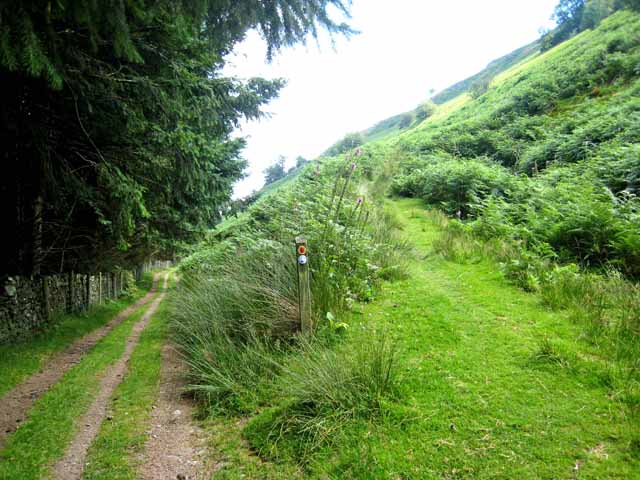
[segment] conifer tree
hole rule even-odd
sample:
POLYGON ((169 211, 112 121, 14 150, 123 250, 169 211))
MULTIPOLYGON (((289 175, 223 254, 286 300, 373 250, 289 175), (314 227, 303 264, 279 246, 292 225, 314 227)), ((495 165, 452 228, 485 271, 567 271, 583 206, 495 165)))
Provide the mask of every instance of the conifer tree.
POLYGON ((351 34, 349 26, 332 21, 327 11, 330 5, 347 14, 348 4, 340 0, 88 0, 24 0, 20 2, 0 0, 0 79, 4 88, 0 109, 4 164, 12 166, 0 183, 2 220, 15 234, 3 257, 2 272, 21 273, 108 269, 117 265, 128 266, 152 255, 170 256, 182 245, 199 237, 213 222, 245 165, 240 153, 245 142, 230 135, 241 119, 260 118, 262 106, 277 95, 284 81, 253 78, 246 81, 221 76, 224 58, 250 29, 257 29, 267 42, 269 56, 324 29, 333 34, 351 34))

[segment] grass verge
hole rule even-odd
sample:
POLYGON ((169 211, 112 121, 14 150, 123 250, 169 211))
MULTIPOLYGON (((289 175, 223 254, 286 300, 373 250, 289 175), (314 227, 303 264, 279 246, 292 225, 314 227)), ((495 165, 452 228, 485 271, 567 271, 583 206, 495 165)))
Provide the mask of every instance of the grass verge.
POLYGON ((133 295, 92 307, 88 312, 75 314, 62 314, 55 317, 51 322, 50 327, 33 338, 8 345, 0 345, 0 398, 27 377, 40 369, 48 358, 71 344, 76 340, 107 323, 119 312, 136 301, 148 292, 151 287, 152 281, 152 274, 147 272, 133 295))
POLYGON ((277 480, 284 479, 291 480, 304 478, 304 472, 299 466, 293 463, 277 463, 266 461, 257 455, 244 438, 242 432, 247 420, 240 417, 216 416, 204 420, 202 424, 208 436, 209 442, 208 446, 214 457, 218 469, 212 478, 216 480, 277 480))

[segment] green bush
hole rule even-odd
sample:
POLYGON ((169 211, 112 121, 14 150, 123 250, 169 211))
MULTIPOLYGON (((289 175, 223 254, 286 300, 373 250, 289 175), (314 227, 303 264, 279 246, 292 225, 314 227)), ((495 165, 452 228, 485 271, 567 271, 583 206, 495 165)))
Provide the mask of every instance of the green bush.
MULTIPOLYGON (((600 268, 614 266, 632 278, 637 278, 640 273, 639 251, 640 239, 640 202, 636 196, 639 174, 636 148, 632 146, 611 146, 606 150, 608 169, 598 158, 569 165, 558 165, 533 178, 513 175, 508 169, 484 160, 464 160, 448 158, 408 169, 394 179, 391 188, 393 194, 422 198, 429 204, 439 208, 449 215, 469 222, 470 232, 484 239, 503 238, 520 242, 531 250, 564 262, 577 262, 584 266, 600 268)), ((455 257, 470 257, 454 244, 458 240, 446 238, 446 233, 437 247, 455 257)))
POLYGON ((512 182, 513 175, 507 170, 500 166, 479 160, 448 160, 429 164, 420 169, 399 177, 395 179, 391 189, 393 193, 405 196, 415 196, 423 198, 428 204, 437 206, 449 214, 465 218, 475 213, 476 204, 490 195, 497 196, 504 195, 512 182))
POLYGON ((292 239, 302 234, 308 239, 314 324, 322 332, 341 322, 329 322, 327 318, 337 318, 356 301, 368 301, 374 296, 377 283, 382 279, 402 277, 405 267, 402 254, 406 247, 394 237, 392 217, 358 193, 375 159, 363 152, 352 159, 327 159, 316 169, 308 167, 294 181, 279 188, 277 194, 263 196, 243 213, 242 218, 230 227, 221 226, 201 248, 180 264, 184 278, 175 303, 174 337, 190 365, 190 389, 210 411, 223 408, 250 412, 269 398, 270 388, 291 355, 298 338, 299 319, 297 281, 297 263, 292 239))
POLYGON ((245 429, 245 435, 261 455, 277 459, 287 458, 304 462, 316 449, 331 442, 346 423, 360 419, 370 419, 380 416, 387 401, 398 396, 398 379, 395 374, 395 356, 393 347, 383 335, 360 334, 364 337, 355 344, 359 347, 354 351, 337 351, 310 344, 304 345, 299 353, 285 368, 279 383, 279 390, 286 402, 283 406, 265 412, 252 420, 245 429))

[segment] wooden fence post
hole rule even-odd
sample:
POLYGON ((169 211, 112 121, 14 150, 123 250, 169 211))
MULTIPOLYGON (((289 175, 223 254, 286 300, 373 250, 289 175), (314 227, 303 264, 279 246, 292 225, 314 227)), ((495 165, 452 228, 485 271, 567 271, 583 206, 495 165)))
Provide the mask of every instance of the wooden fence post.
POLYGON ((67 313, 72 313, 74 310, 74 275, 72 271, 68 271, 67 274, 67 307, 66 309, 67 313))
POLYGON ((45 321, 49 322, 50 316, 49 288, 48 276, 42 276, 42 286, 43 304, 43 308, 45 321))
POLYGON ((295 238, 298 278, 299 307, 300 319, 300 327, 303 335, 311 334, 313 330, 311 304, 311 296, 309 270, 308 257, 308 251, 307 240, 302 236, 295 238))
POLYGON ((86 283, 85 286, 85 311, 88 311, 90 307, 91 301, 91 275, 86 273, 85 278, 86 283))

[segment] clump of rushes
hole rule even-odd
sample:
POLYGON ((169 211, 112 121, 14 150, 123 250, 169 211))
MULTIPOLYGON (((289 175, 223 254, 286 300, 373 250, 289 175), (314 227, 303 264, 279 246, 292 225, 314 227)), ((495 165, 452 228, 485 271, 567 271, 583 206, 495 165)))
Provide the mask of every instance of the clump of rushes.
MULTIPOLYGON (((316 345, 316 336, 307 339, 301 347, 298 338, 299 322, 296 262, 292 240, 303 233, 309 242, 314 324, 320 337, 331 331, 327 318, 339 318, 354 301, 366 301, 373 297, 376 284, 381 278, 392 278, 401 269, 396 252, 402 250, 392 234, 388 217, 369 201, 365 212, 364 196, 356 194, 361 175, 353 158, 365 163, 361 150, 356 150, 347 161, 334 159, 306 169, 295 183, 281 187, 276 193, 254 203, 234 229, 225 232, 226 238, 207 245, 192 258, 184 262, 183 279, 174 303, 174 336, 190 367, 189 390, 197 397, 208 412, 251 412, 273 404, 283 393, 283 376, 293 381, 294 369, 292 362, 302 362, 310 372, 314 363, 323 361, 335 354, 316 345)), ((305 413, 317 416, 319 423, 331 410, 323 408, 305 413)), ((339 382, 339 370, 327 378, 327 382, 339 382)), ((342 368, 356 368, 341 359, 342 368)), ((367 374, 361 370, 360 375, 374 375, 373 369, 367 374)), ((367 410, 375 409, 367 399, 367 410)), ((356 382, 360 386, 367 380, 362 378, 356 382)), ((353 404, 361 405, 364 400, 360 399, 353 404)))
POLYGON ((279 406, 264 412, 249 423, 245 430, 245 435, 260 454, 273 459, 292 459, 304 463, 319 448, 330 443, 346 423, 361 420, 371 420, 381 416, 386 401, 398 396, 398 379, 395 372, 395 354, 393 346, 383 334, 365 333, 355 344, 355 350, 334 350, 310 343, 302 344, 298 354, 284 367, 278 386, 285 401, 279 406))
POLYGON ((173 328, 174 336, 190 368, 188 390, 198 398, 208 410, 230 409, 236 411, 248 411, 261 401, 261 396, 279 370, 278 358, 296 328, 298 314, 294 278, 294 263, 281 251, 269 254, 263 252, 262 262, 255 262, 246 257, 229 257, 215 276, 188 276, 181 283, 179 292, 174 301, 174 315, 173 328))

